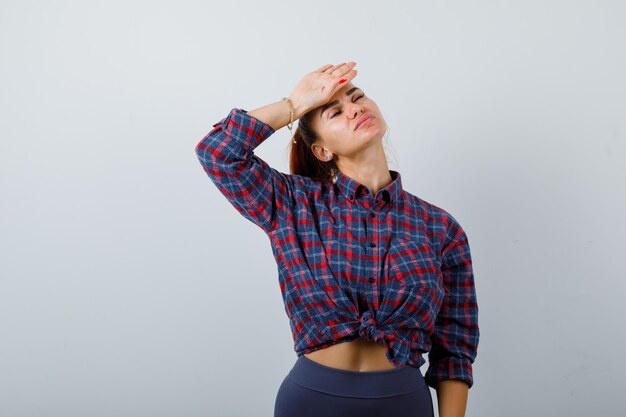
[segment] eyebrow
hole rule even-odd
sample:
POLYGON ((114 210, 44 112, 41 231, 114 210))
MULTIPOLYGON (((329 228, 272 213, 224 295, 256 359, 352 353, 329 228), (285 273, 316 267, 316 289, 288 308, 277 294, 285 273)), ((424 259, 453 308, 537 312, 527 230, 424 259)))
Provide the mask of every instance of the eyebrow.
MULTIPOLYGON (((321 118, 324 111, 338 104, 339 102, 339 100, 335 100, 325 105, 324 105, 320 113, 320 118, 321 118)), ((346 92, 346 96, 349 96, 356 90, 361 88, 355 86, 347 91, 346 92)))

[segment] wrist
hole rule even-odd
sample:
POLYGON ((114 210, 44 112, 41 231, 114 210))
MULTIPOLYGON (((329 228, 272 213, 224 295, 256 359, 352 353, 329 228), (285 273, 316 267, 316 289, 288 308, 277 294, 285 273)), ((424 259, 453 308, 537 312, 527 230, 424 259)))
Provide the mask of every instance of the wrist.
POLYGON ((308 112, 310 109, 298 100, 298 98, 293 96, 288 96, 288 97, 291 101, 293 105, 294 111, 294 120, 298 119, 308 112))
POLYGON ((296 120, 300 118, 309 111, 309 109, 305 107, 294 102, 294 120, 296 120))

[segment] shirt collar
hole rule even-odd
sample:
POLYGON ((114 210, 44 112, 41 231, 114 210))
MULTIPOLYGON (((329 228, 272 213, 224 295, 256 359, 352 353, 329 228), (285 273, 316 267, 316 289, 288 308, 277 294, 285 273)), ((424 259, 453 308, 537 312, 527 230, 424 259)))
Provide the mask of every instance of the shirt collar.
MULTIPOLYGON (((365 185, 346 175, 339 171, 337 171, 336 179, 334 181, 339 190, 347 199, 354 200, 368 189, 365 185)), ((399 198, 403 190, 400 171, 390 170, 389 171, 393 181, 379 191, 386 201, 392 203, 396 202, 399 198)))

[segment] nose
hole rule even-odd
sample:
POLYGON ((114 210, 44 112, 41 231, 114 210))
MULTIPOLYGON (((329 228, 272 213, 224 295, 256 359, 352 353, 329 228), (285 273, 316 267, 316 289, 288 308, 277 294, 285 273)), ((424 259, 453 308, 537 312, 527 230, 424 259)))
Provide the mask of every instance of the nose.
POLYGON ((352 103, 352 107, 350 111, 350 115, 351 113, 354 119, 355 118, 359 116, 359 114, 364 112, 364 110, 363 106, 358 103, 354 102, 356 103, 352 103))

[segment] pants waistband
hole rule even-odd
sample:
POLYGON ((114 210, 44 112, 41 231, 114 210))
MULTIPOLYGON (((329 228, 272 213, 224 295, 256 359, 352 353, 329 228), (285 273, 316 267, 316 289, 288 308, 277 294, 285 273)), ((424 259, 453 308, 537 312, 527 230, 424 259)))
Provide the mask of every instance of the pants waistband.
POLYGON ((299 355, 288 376, 296 383, 307 388, 334 395, 365 398, 381 398, 409 393, 421 389, 428 389, 420 369, 407 365, 393 369, 377 371, 352 371, 329 367, 316 362, 303 355, 299 355))

